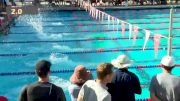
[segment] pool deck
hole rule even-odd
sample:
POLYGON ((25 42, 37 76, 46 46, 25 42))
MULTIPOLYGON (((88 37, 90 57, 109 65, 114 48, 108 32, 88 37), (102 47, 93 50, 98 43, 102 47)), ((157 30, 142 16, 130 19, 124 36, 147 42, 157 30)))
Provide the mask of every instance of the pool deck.
MULTIPOLYGON (((105 10, 129 10, 138 9, 136 10, 145 9, 162 9, 171 8, 173 6, 175 8, 180 8, 180 5, 157 5, 149 6, 145 5, 147 6, 100 6, 102 7, 98 6, 94 6, 98 9, 105 10)), ((47 11, 51 10, 49 11, 54 10, 68 10, 66 11, 71 10, 85 10, 83 8, 77 7, 63 6, 52 6, 48 7, 46 6, 42 6, 41 8, 40 6, 40 11, 47 11)))
MULTIPOLYGON (((171 8, 173 6, 175 8, 180 8, 180 5, 152 5, 154 6, 150 5, 145 5, 147 6, 94 6, 98 9, 103 10, 135 10, 150 9, 164 9, 171 8)), ((43 12, 44 11, 84 11, 85 9, 79 7, 69 6, 71 5, 58 6, 54 5, 56 6, 46 5, 41 5, 43 6, 38 6, 39 10, 39 11, 43 12)), ((4 33, 4 31, 7 27, 8 25, 9 27, 9 22, 8 24, 4 24, 0 29, 0 34, 4 33)))

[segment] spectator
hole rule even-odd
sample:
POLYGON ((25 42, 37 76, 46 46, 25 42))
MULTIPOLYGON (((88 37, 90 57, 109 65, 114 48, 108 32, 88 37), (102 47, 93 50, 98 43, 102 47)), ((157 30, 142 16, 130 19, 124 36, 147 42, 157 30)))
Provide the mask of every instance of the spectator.
POLYGON ((6 97, 2 96, 0 96, 0 101, 8 101, 8 99, 6 97))
POLYGON ((135 93, 137 94, 141 94, 141 89, 139 80, 137 76, 133 73, 129 71, 128 70, 128 66, 130 66, 132 62, 126 55, 121 55, 116 59, 112 60, 112 64, 119 69, 116 71, 114 76, 112 82, 107 85, 108 89, 109 88, 108 90, 112 97, 112 101, 135 101, 135 93))
POLYGON ((10 2, 12 6, 16 6, 16 4, 14 0, 9 0, 9 2, 10 2))
POLYGON ((176 66, 175 65, 173 57, 169 56, 164 56, 161 61, 162 67, 162 73, 158 74, 152 78, 150 85, 150 94, 152 101, 180 101, 180 77, 175 76, 171 74, 172 69, 176 66))
POLYGON ((34 0, 33 3, 33 5, 37 6, 40 5, 40 0, 34 0))
POLYGON ((90 71, 86 70, 87 69, 83 66, 81 65, 77 65, 79 66, 76 66, 73 74, 70 78, 70 82, 72 83, 69 87, 69 92, 71 96, 71 101, 77 101, 77 98, 80 90, 83 84, 88 80, 92 79, 92 75, 90 71))
POLYGON ((19 101, 66 101, 64 93, 62 89, 63 88, 58 87, 55 85, 51 83, 49 83, 49 79, 51 63, 45 60, 42 60, 38 62, 35 67, 35 71, 38 76, 38 82, 35 82, 35 83, 25 87, 21 93, 20 96, 19 101))
POLYGON ((97 79, 95 80, 88 80, 82 87, 79 93, 77 101, 111 101, 111 96, 108 92, 107 89, 106 84, 111 82, 113 75, 113 65, 109 63, 101 63, 103 64, 99 64, 97 68, 97 79))
POLYGON ((0 5, 1 9, 2 9, 7 6, 7 4, 6 0, 0 0, 0 5))

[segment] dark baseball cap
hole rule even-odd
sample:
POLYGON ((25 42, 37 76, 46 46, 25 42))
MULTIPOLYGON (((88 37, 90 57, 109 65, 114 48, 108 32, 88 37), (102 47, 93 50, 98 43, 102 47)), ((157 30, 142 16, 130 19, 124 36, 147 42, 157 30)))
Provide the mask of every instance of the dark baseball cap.
POLYGON ((50 70, 51 64, 49 61, 45 60, 41 60, 39 61, 38 61, 35 67, 36 73, 39 74, 37 73, 44 74, 46 75, 50 70))

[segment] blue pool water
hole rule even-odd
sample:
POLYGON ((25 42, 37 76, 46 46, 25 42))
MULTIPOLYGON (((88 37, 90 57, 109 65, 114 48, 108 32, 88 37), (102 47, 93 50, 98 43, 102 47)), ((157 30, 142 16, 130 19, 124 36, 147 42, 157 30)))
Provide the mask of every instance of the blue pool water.
MULTIPOLYGON (((136 40, 136 44, 134 45, 132 44, 132 40, 127 39, 109 40, 96 40, 98 39, 104 37, 108 39, 113 38, 121 38, 121 31, 113 31, 113 24, 109 25, 107 20, 101 21, 96 20, 91 18, 87 12, 83 11, 55 11, 51 12, 42 12, 37 15, 28 15, 20 16, 16 21, 16 25, 11 28, 9 35, 5 36, 0 36, 0 73, 15 72, 33 72, 35 63, 41 59, 47 59, 53 63, 52 70, 72 70, 76 65, 80 64, 84 65, 88 68, 96 68, 97 64, 103 62, 109 62, 116 57, 121 54, 125 54, 129 56, 134 62, 133 66, 144 65, 158 65, 162 57, 168 53, 165 49, 167 46, 167 39, 162 38, 160 44, 160 48, 164 48, 159 51, 157 58, 154 57, 154 50, 149 50, 141 51, 143 50, 133 51, 101 52, 96 53, 96 50, 102 49, 107 50, 120 49, 135 48, 139 49, 143 47, 145 33, 141 31, 136 35, 141 38, 136 40), (95 40, 89 40, 94 38, 95 40)), ((169 9, 152 9, 150 10, 125 10, 105 11, 109 14, 117 17, 139 26, 142 28, 149 28, 152 32, 161 34, 166 36, 168 35, 169 17, 169 9)), ((27 85, 33 82, 37 79, 35 75, 20 75, 18 76, 12 75, 8 76, 0 76, 0 88, 0 95, 7 96, 10 101, 16 101, 22 88, 27 85)), ((139 78, 142 85, 144 85, 142 94, 136 96, 137 99, 142 98, 149 98, 149 94, 148 87, 151 77, 156 74, 161 72, 161 68, 147 68, 143 69, 131 69, 129 70, 137 74, 139 78)), ((173 49, 173 55, 175 58, 177 64, 180 64, 180 51, 179 47, 180 43, 180 9, 176 9, 174 21, 173 28, 173 47, 176 49, 173 49)), ((70 101, 70 98, 67 89, 70 84, 69 78, 73 72, 69 72, 67 73, 61 73, 53 74, 50 78, 52 82, 62 87, 66 94, 66 98, 70 101)), ((146 48, 153 48, 154 44, 153 39, 149 39, 148 43, 146 48)), ((180 76, 180 68, 176 67, 173 71, 173 74, 180 76)), ((129 33, 127 28, 124 37, 128 38, 129 33)), ((121 28, 121 25, 115 25, 114 29, 121 28)), ((95 73, 93 70, 93 74, 95 77, 95 73)))

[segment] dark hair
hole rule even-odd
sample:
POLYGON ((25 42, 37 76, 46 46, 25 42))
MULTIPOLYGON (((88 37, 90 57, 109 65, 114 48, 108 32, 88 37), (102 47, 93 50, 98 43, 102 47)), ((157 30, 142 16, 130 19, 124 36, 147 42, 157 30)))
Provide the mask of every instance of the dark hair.
POLYGON ((97 70, 97 78, 102 80, 103 79, 108 75, 114 72, 113 71, 112 68, 113 70, 113 65, 109 63, 102 63, 98 65, 97 70))
POLYGON ((40 60, 36 65, 35 67, 36 73, 39 77, 44 78, 48 75, 48 72, 50 72, 51 63, 49 61, 45 60, 40 60))
POLYGON ((168 71, 170 71, 176 66, 170 66, 172 67, 168 66, 162 65, 162 69, 163 68, 168 71))

